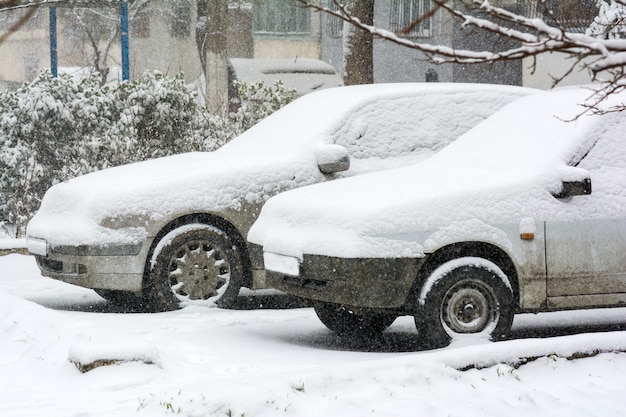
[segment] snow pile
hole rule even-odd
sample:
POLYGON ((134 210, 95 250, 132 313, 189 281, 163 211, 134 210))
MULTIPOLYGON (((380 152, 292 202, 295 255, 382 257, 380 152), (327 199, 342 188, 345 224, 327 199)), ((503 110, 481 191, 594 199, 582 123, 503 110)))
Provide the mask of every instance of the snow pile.
POLYGON ((22 238, 17 239, 13 238, 3 237, 0 234, 0 251, 4 250, 8 250, 25 249, 26 247, 26 239, 22 238))
POLYGON ((469 339, 441 350, 423 351, 411 318, 399 318, 379 340, 355 341, 338 338, 322 326, 312 309, 266 310, 260 309, 251 311, 193 307, 161 314, 112 314, 109 305, 91 291, 40 277, 32 257, 11 254, 0 259, 0 415, 10 417, 85 415, 95 417, 228 416, 361 416, 402 417, 411 414, 433 417, 456 416, 479 417, 511 415, 522 417, 616 417, 623 414, 624 377, 626 368, 626 334, 623 330, 625 308, 517 316, 512 334, 527 334, 526 338, 495 343, 469 339), (160 367, 131 361, 82 373, 68 360, 68 354, 85 359, 93 352, 133 358, 145 347, 147 353, 157 346, 160 367), (553 331, 563 336, 539 339, 541 332, 553 331), (581 333, 584 326, 596 332, 581 333), (612 332, 598 332, 604 326, 612 332))
POLYGON ((91 334, 84 334, 69 347, 68 358, 70 362, 74 363, 81 372, 87 372, 97 367, 128 362, 141 362, 147 364, 160 366, 160 358, 156 346, 142 338, 129 334, 125 334, 118 332, 100 330, 91 334))
POLYGON ((3 350, 3 356, 9 363, 24 356, 41 360, 49 360, 59 366, 63 366, 59 361, 65 350, 67 359, 82 372, 86 372, 96 367, 127 362, 139 362, 160 366, 160 360, 157 348, 153 344, 138 336, 105 328, 97 328, 87 321, 76 320, 63 324, 56 312, 48 310, 34 303, 26 303, 20 298, 0 293, 2 301, 1 319, 0 324, 3 335, 7 342, 3 350), (21 343, 28 345, 28 350, 20 349, 21 343), (34 329, 25 333, 24 328, 34 329))

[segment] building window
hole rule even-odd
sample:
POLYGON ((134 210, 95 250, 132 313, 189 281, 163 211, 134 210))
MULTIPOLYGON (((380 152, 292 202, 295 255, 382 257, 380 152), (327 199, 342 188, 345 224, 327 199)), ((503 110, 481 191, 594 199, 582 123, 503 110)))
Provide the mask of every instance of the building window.
POLYGON ((432 26, 431 17, 424 18, 425 14, 429 13, 432 9, 431 0, 391 0, 390 25, 390 30, 403 37, 430 37, 432 34, 432 26))
POLYGON ((150 17, 147 9, 145 8, 140 10, 134 15, 130 21, 130 31, 131 37, 136 38, 150 38, 150 17))
POLYGON ((580 33, 584 33, 591 23, 594 21, 594 17, 598 15, 598 8, 594 0, 546 0, 542 1, 534 0, 526 0, 526 16, 533 18, 540 18, 549 24, 563 29, 568 32, 580 33))
MULTIPOLYGON (((343 20, 335 16, 329 15, 325 15, 325 26, 326 34, 331 37, 337 38, 342 37, 343 27, 343 20)), ((334 11, 339 11, 339 8, 336 3, 331 0, 329 0, 327 6, 330 9, 334 11)))
POLYGON ((253 29, 255 34, 266 35, 310 35, 311 31, 311 14, 310 9, 302 7, 294 1, 276 0, 262 0, 254 3, 253 29))
POLYGON ((173 6, 173 12, 171 18, 171 36, 174 38, 186 38, 190 36, 191 24, 191 9, 189 3, 178 3, 173 6))

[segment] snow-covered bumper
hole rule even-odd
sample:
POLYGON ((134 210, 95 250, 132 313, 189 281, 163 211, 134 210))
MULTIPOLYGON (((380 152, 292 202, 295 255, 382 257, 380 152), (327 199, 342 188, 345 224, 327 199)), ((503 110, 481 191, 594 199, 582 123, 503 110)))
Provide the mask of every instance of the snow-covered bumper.
POLYGON ((135 292, 140 292, 142 287, 143 273, 148 245, 137 244, 82 245, 78 246, 62 245, 52 245, 44 239, 29 237, 27 241, 29 253, 35 256, 37 263, 42 275, 68 283, 90 288, 135 292))
POLYGON ((302 259, 264 251, 263 258, 266 274, 267 286, 307 299, 364 308, 380 309, 401 308, 405 305, 412 288, 418 270, 425 258, 343 258, 305 254, 302 259))

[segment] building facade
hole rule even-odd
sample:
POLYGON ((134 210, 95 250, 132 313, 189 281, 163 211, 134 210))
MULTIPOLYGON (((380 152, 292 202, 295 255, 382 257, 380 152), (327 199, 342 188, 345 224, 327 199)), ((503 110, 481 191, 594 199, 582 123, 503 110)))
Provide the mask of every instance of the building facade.
MULTIPOLYGON (((316 58, 332 64, 341 75, 343 69, 343 22, 335 17, 303 8, 296 2, 285 0, 233 0, 228 6, 228 49, 230 57, 257 58, 316 58)), ((202 72, 199 51, 198 40, 203 31, 202 0, 136 0, 129 3, 129 27, 130 77, 135 78, 147 70, 158 70, 169 74, 183 72, 188 81, 196 80, 202 72)), ((549 87, 551 71, 567 65, 560 56, 547 54, 538 58, 534 68, 529 61, 506 62, 493 65, 432 65, 420 52, 376 38, 374 42, 374 82, 412 82, 431 81, 454 82, 482 82, 549 87)), ((119 68, 121 64, 121 50, 119 38, 119 0, 68 0, 56 4, 57 16, 58 64, 60 68, 119 68)), ((490 35, 473 33, 440 9, 411 27, 417 18, 433 9, 432 0, 376 0, 374 24, 407 39, 463 49, 488 50, 495 46, 502 48, 509 46, 490 35)), ((24 26, 0 45, 0 88, 12 88, 34 78, 40 70, 50 66, 49 29, 49 8, 42 6, 24 26)), ((593 16, 593 0, 490 0, 495 4, 521 14, 555 20, 549 23, 564 25, 569 29, 583 30, 593 16)), ((0 11, 0 33, 5 30, 23 14, 23 10, 0 11)), ((570 76, 571 82, 588 82, 588 76, 584 70, 570 76)), ((119 76, 113 70, 111 76, 119 76)))

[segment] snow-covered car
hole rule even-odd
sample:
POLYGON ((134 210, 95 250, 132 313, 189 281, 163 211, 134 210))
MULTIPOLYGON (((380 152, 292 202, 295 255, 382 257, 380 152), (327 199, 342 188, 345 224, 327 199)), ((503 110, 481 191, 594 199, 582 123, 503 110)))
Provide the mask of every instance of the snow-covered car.
MULTIPOLYGON (((421 164, 288 191, 269 200, 248 235, 252 252, 263 250, 268 285, 311 301, 322 323, 337 333, 381 332, 400 315, 413 315, 420 335, 434 345, 446 345, 453 339, 469 335, 497 339, 507 336, 515 313, 618 306, 626 306, 626 117, 622 111, 600 115, 580 105, 593 93, 584 87, 535 94, 513 102, 421 164)), ((603 106, 623 105, 626 93, 613 95, 603 106)))
POLYGON ((134 301, 141 297, 152 310, 176 309, 183 302, 202 299, 227 305, 234 301, 241 287, 265 288, 262 260, 252 260, 245 239, 265 200, 283 191, 337 178, 414 163, 436 152, 509 102, 537 91, 517 87, 452 84, 389 84, 333 88, 308 94, 275 113, 215 152, 183 154, 109 169, 79 177, 51 187, 43 198, 40 208, 27 227, 27 247, 36 258, 43 275, 69 283, 95 289, 103 297, 117 302, 134 301))
POLYGON ((267 85, 271 85, 280 80, 286 88, 295 90, 298 96, 323 89, 341 86, 343 81, 332 65, 320 60, 306 58, 288 59, 259 59, 231 58, 230 62, 232 66, 235 79, 248 83, 252 83, 261 81, 267 85))
MULTIPOLYGON (((294 91, 297 97, 313 92, 328 88, 343 86, 343 81, 332 65, 321 60, 306 58, 286 59, 230 58, 228 70, 229 86, 229 99, 231 110, 236 110, 241 103, 234 80, 250 84, 261 82, 268 87, 278 82, 282 83, 285 89, 294 91)), ((199 79, 188 87, 197 93, 201 104, 205 104, 204 100, 206 89, 205 78, 203 74, 199 79)))

